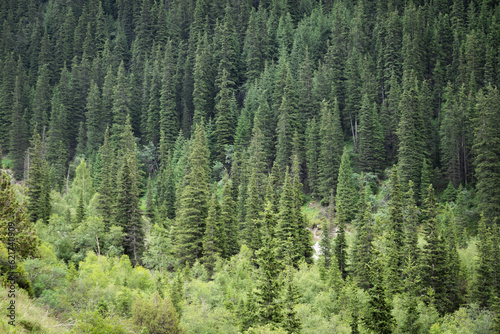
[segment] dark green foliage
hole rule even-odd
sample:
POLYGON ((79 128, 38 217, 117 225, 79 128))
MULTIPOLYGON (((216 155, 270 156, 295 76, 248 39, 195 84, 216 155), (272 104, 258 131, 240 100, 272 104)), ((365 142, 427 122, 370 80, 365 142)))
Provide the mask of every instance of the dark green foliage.
POLYGON ((422 119, 418 103, 418 87, 414 72, 404 74, 403 92, 399 106, 401 112, 401 116, 398 128, 399 147, 398 152, 399 159, 398 164, 401 171, 401 181, 404 186, 411 180, 416 184, 419 184, 420 175, 423 156, 422 157, 423 145, 421 138, 421 126, 422 119))
POLYGON ((214 192, 211 199, 206 220, 206 227, 203 239, 203 256, 202 260, 210 275, 211 276, 213 272, 216 259, 223 254, 225 248, 225 231, 222 223, 220 210, 221 210, 216 193, 214 192))
POLYGON ((115 155, 110 145, 109 131, 107 127, 104 137, 104 142, 100 149, 101 176, 102 174, 101 183, 99 188, 98 207, 99 212, 102 216, 105 225, 105 229, 109 229, 112 219, 112 208, 114 200, 113 187, 116 175, 113 172, 115 168, 114 159, 115 155))
POLYGON ((424 237, 426 242, 422 256, 422 280, 424 287, 432 289, 434 295, 436 307, 439 312, 443 313, 448 309, 449 297, 446 292, 446 286, 449 279, 449 273, 447 269, 447 257, 445 245, 442 237, 440 236, 436 219, 436 211, 437 209, 433 186, 431 184, 428 189, 428 194, 424 202, 426 209, 426 220, 424 223, 424 237))
POLYGON ((49 176, 49 168, 44 156, 44 146, 36 127, 35 128, 29 152, 28 177, 27 183, 28 189, 28 201, 27 210, 30 216, 31 222, 35 223, 40 219, 46 224, 48 224, 51 212, 50 189, 51 191, 49 176))
POLYGON ((478 93, 477 102, 477 115, 473 148, 476 156, 475 163, 476 168, 475 173, 477 180, 478 210, 484 214, 486 218, 490 219, 500 216, 500 188, 497 186, 500 179, 500 153, 499 149, 500 131, 499 127, 500 121, 500 97, 497 88, 488 87, 485 92, 482 91, 478 93))
POLYGON ((367 93, 363 97, 360 113, 360 123, 358 136, 359 138, 359 160, 361 169, 366 172, 371 172, 380 173, 384 165, 384 158, 383 135, 382 128, 380 123, 376 104, 371 105, 367 93))
POLYGON ((208 211, 208 190, 208 152, 206 136, 202 125, 197 124, 195 130, 194 137, 187 165, 187 169, 182 186, 182 191, 177 216, 176 227, 177 235, 176 239, 175 252, 181 264, 193 264, 196 258, 201 258, 202 254, 202 244, 201 240, 206 228, 206 219, 208 211))
POLYGON ((392 333, 392 329, 394 321, 390 312, 390 304, 388 303, 383 282, 380 255, 378 251, 374 251, 370 270, 372 287, 369 291, 368 313, 364 321, 368 328, 376 333, 392 333))
POLYGON ((233 135, 234 123, 233 119, 234 109, 236 105, 232 89, 228 87, 229 83, 228 78, 228 72, 223 68, 220 86, 220 90, 217 96, 218 101, 215 108, 216 110, 215 137, 217 145, 216 154, 217 160, 221 162, 225 162, 226 154, 225 148, 229 145, 233 143, 233 135))
MULTIPOLYGON (((258 321, 263 324, 270 324, 275 326, 281 323, 282 319, 282 306, 279 299, 282 291, 282 283, 279 276, 282 269, 282 265, 278 258, 276 240, 267 232, 263 238, 263 247, 256 252, 257 260, 259 267, 259 279, 255 293, 255 301, 257 308, 257 313, 258 321)), ((269 225, 270 221, 264 224, 269 225)))
POLYGON ((342 131, 340 125, 340 120, 339 109, 337 101, 334 102, 334 109, 332 113, 327 102, 323 101, 321 109, 321 116, 319 122, 319 134, 320 145, 318 163, 319 191, 321 196, 324 200, 328 199, 331 189, 336 193, 337 187, 337 182, 342 154, 343 140, 342 131))
POLYGON ((349 152, 345 149, 344 149, 339 170, 338 183, 337 182, 335 202, 337 214, 339 222, 346 224, 351 222, 355 218, 357 197, 356 196, 356 189, 354 183, 352 170, 350 161, 349 152))
POLYGON ((236 204, 233 198, 233 184, 231 183, 235 181, 230 179, 227 171, 225 171, 223 180, 222 201, 220 216, 220 221, 221 221, 226 239, 225 246, 223 254, 224 257, 229 257, 235 255, 239 250, 238 227, 236 219, 236 204))
POLYGON ((358 217, 356 221, 357 233, 354 245, 352 262, 353 272, 362 288, 366 289, 370 288, 369 266, 371 262, 371 255, 373 235, 372 226, 372 208, 369 196, 371 192, 369 186, 365 186, 360 196, 358 217))
POLYGON ((140 179, 137 156, 137 149, 130 122, 130 117, 127 116, 121 136, 120 149, 119 156, 121 157, 119 163, 119 170, 116 179, 116 185, 114 192, 113 215, 114 219, 114 223, 122 228, 125 235, 123 241, 124 253, 130 257, 133 264, 139 264, 144 245, 144 237, 143 224, 139 202, 139 181, 140 179))

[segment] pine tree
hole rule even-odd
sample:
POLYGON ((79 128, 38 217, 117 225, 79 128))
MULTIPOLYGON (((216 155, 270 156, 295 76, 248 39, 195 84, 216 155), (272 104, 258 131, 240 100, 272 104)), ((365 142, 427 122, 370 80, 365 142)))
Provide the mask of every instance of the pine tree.
POLYGON ((27 184, 28 190, 28 199, 27 210, 30 216, 31 222, 35 223, 40 219, 46 224, 48 224, 51 212, 50 187, 49 172, 49 168, 44 156, 45 147, 38 132, 37 126, 35 126, 33 137, 29 151, 29 164, 27 184))
POLYGON ((283 319, 281 324, 284 329, 289 333, 299 333, 302 327, 302 324, 294 308, 300 297, 299 293, 296 287, 293 282, 293 264, 291 254, 291 248, 293 247, 289 239, 288 248, 289 250, 286 258, 287 264, 285 269, 286 273, 284 280, 284 290, 283 303, 284 301, 283 319))
POLYGON ((364 321, 367 327, 375 333, 391 334, 394 321, 390 311, 390 305, 388 304, 383 281, 380 255, 378 250, 374 250, 370 271, 372 288, 369 290, 368 313, 364 321))
POLYGON ((164 59, 163 62, 163 70, 161 94, 160 103, 161 101, 160 120, 160 128, 165 135, 166 148, 168 150, 172 149, 175 142, 175 139, 179 129, 178 123, 177 106, 177 86, 176 88, 177 81, 175 65, 173 57, 173 50, 172 41, 168 41, 166 46, 164 59))
POLYGON ((87 98, 87 103, 86 107, 87 111, 86 115, 87 137, 87 153, 90 154, 97 151, 101 145, 104 134, 103 121, 104 121, 102 113, 101 97, 100 96, 101 94, 98 85, 92 81, 90 91, 87 98))
POLYGON ((308 182, 309 190, 314 199, 318 195, 319 191, 319 182, 318 171, 319 149, 319 135, 318 126, 314 117, 307 121, 306 134, 306 162, 308 177, 308 182))
POLYGON ((357 199, 356 198, 356 191, 353 178, 353 174, 350 162, 350 156, 345 148, 341 159, 335 200, 336 204, 336 209, 339 222, 343 222, 345 224, 350 223, 355 217, 356 211, 355 211, 357 199))
POLYGON ((206 228, 203 239, 203 256, 202 260, 209 273, 210 276, 212 276, 217 257, 223 254, 225 247, 225 231, 221 221, 220 212, 221 209, 218 200, 216 192, 214 192, 211 199, 206 220, 206 228))
POLYGON ((369 187, 367 184, 360 195, 358 219, 356 220, 357 233, 354 245, 353 256, 353 274, 356 276, 360 286, 365 289, 369 289, 370 285, 369 266, 371 262, 373 233, 372 230, 372 210, 369 196, 371 192, 369 187))
MULTIPOLYGON (((130 93, 128 85, 125 74, 125 68, 122 60, 118 69, 118 73, 116 78, 116 82, 115 86, 113 90, 113 101, 111 111, 113 119, 113 125, 111 129, 111 137, 113 146, 116 146, 119 141, 120 135, 123 133, 127 116, 131 114, 130 105, 130 93)), ((105 107, 104 98, 103 100, 103 107, 105 107)))
POLYGON ((437 213, 436 202, 434 195, 434 190, 431 184, 428 189, 428 194, 424 202, 426 209, 426 220, 424 223, 424 237, 426 244, 423 251, 422 265, 422 281, 424 284, 424 288, 432 289, 434 295, 436 308, 440 313, 444 313, 447 307, 448 302, 446 292, 446 285, 449 279, 446 267, 446 250, 443 240, 439 234, 436 218, 437 213))
POLYGON ((239 251, 239 242, 238 227, 236 219, 236 211, 235 213, 236 204, 233 198, 233 184, 234 180, 230 179, 226 170, 223 178, 222 203, 220 216, 220 220, 222 224, 226 237, 226 241, 223 256, 227 258, 237 254, 239 251))
POLYGON ((121 142, 119 156, 121 156, 120 167, 117 175, 115 193, 115 199, 113 207, 113 215, 115 224, 122 227, 124 234, 123 245, 125 254, 128 255, 134 265, 139 264, 144 246, 144 234, 139 199, 140 192, 139 191, 139 171, 137 157, 137 148, 133 134, 129 116, 127 116, 121 136, 121 142))
POLYGON ((319 185, 321 197, 326 201, 332 188, 336 192, 338 177, 343 145, 343 136, 340 124, 339 108, 337 103, 335 100, 333 115, 328 106, 328 103, 324 101, 321 107, 321 115, 319 127, 320 135, 318 167, 319 185))
MULTIPOLYGON (((279 209, 278 222, 276 228, 276 235, 279 253, 284 254, 289 237, 295 245, 298 246, 299 236, 298 220, 295 199, 295 192, 290 174, 287 167, 285 174, 285 178, 279 204, 279 209)), ((294 262, 301 258, 300 250, 296 247, 292 256, 294 262)))
POLYGON ((198 45, 196 51, 195 62, 193 71, 194 87, 192 98, 194 108, 193 125, 203 121, 207 121, 213 109, 213 101, 214 103, 212 84, 213 86, 213 76, 211 64, 211 50, 208 39, 207 33, 205 33, 203 37, 199 36, 198 39, 198 45))
POLYGON ((35 94, 33 98, 32 106, 33 114, 31 120, 31 127, 34 128, 35 124, 38 124, 38 130, 42 133, 49 123, 50 102, 51 92, 50 81, 48 65, 44 64, 44 65, 39 67, 38 72, 36 86, 35 90, 35 94))
MULTIPOLYGON (((276 239, 272 238, 268 230, 264 236, 263 247, 256 252, 257 259, 256 261, 259 267, 259 279, 255 293, 255 300, 257 305, 258 319, 261 324, 270 324, 276 326, 282 322, 282 306, 279 299, 282 291, 282 284, 279 276, 282 270, 282 264, 278 261, 277 246, 276 239)), ((269 213, 269 206, 265 211, 269 213)))
POLYGON ((500 135, 500 95, 497 88, 493 88, 489 85, 485 92, 481 91, 478 93, 476 111, 477 115, 473 150, 475 153, 475 175, 477 179, 478 212, 482 212, 490 222, 495 217, 500 217, 500 188, 497 186, 500 179, 500 153, 499 149, 500 135))
POLYGON ((23 89, 24 83, 22 75, 17 75, 15 81, 13 96, 13 101, 11 113, 10 128, 10 156, 13 161, 14 176, 18 179, 20 179, 23 173, 24 165, 25 152, 29 145, 28 138, 28 123, 26 118, 27 112, 24 108, 24 98, 23 89))
POLYGON ((401 288, 401 277, 403 268, 405 239, 404 238, 403 200, 401 190, 401 185, 399 177, 399 169, 394 165, 390 177, 390 188, 389 217, 390 226, 388 240, 389 238, 390 249, 388 253, 388 278, 387 291, 391 296, 395 293, 400 292, 401 288))
POLYGON ((486 219, 484 214, 482 213, 478 228, 478 252, 479 257, 476 280, 475 279, 473 292, 474 300, 482 307, 487 307, 491 305, 490 301, 492 300, 495 293, 493 286, 493 264, 494 266, 492 255, 493 251, 491 241, 492 236, 490 227, 486 223, 486 219))
POLYGON ((234 127, 233 114, 236 103, 232 89, 228 88, 229 83, 228 78, 228 72, 224 69, 222 73, 220 86, 220 90, 217 96, 218 101, 215 107, 216 111, 216 123, 215 134, 217 146, 216 153, 217 160, 224 163, 226 159, 226 146, 232 144, 234 135, 233 131, 234 127))
POLYGON ((98 203, 97 205, 98 211, 102 217, 106 231, 110 228, 113 213, 112 208, 114 201, 113 184, 115 184, 115 172, 114 174, 115 167, 113 162, 114 160, 114 153, 109 142, 109 128, 107 128, 104 137, 104 142, 99 151, 100 155, 102 180, 99 189, 98 203))
POLYGON ((384 139, 381 125, 379 119, 376 104, 370 105, 370 101, 367 94, 363 96, 360 114, 360 125, 358 134, 359 140, 359 160, 362 171, 379 173, 382 171, 384 159, 385 158, 383 142, 384 139))
POLYGON ((85 213, 85 204, 84 200, 83 191, 82 191, 78 201, 78 205, 76 210, 75 225, 77 227, 81 225, 85 219, 86 214, 85 213))
POLYGON ((419 198, 420 198, 422 202, 427 193, 430 184, 432 184, 431 179, 432 181, 431 171, 432 173, 431 166, 428 165, 427 161, 428 160, 424 158, 423 160, 421 173, 420 184, 420 194, 419 198))
POLYGON ((203 125, 197 124, 195 128, 194 137, 188 161, 184 178, 177 217, 177 226, 176 230, 177 236, 175 248, 175 253, 181 264, 191 264, 202 256, 202 237, 205 230, 205 222, 208 211, 208 158, 209 154, 205 132, 203 125))

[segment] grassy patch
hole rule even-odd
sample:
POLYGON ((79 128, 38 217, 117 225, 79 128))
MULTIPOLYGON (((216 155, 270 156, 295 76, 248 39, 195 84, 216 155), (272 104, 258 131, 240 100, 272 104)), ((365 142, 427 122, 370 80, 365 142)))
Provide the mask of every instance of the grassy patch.
POLYGON ((1 159, 1 164, 3 169, 10 169, 12 165, 12 160, 6 157, 1 159))
POLYGON ((2 313, 0 319, 0 333, 45 333, 49 334, 54 333, 70 333, 70 327, 61 323, 50 315, 48 310, 35 304, 32 299, 30 299, 24 291, 18 289, 16 292, 15 304, 16 308, 16 317, 15 326, 10 325, 8 324, 9 318, 6 317, 7 307, 9 305, 11 298, 8 298, 8 290, 2 290, 0 293, 0 308, 2 313))

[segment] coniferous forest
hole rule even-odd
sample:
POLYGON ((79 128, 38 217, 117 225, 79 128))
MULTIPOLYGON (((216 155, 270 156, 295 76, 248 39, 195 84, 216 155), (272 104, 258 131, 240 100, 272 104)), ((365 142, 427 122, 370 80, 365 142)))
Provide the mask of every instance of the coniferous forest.
POLYGON ((500 91, 500 4, 487 0, 1 0, 0 9, 0 277, 2 283, 0 333, 354 333, 500 333, 500 91))

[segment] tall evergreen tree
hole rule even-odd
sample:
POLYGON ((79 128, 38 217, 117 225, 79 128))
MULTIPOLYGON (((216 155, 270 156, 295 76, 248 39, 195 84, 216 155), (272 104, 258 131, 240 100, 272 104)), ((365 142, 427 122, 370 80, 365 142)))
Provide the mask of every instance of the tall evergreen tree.
POLYGON ((422 163, 423 144, 421 140, 420 125, 422 121, 418 103, 418 89, 417 80, 413 72, 409 73, 405 73, 403 80, 404 81, 403 90, 399 107, 401 111, 401 116, 398 128, 399 147, 398 151, 399 157, 399 165, 401 172, 401 180, 403 185, 407 185, 409 180, 412 180, 415 184, 419 184, 420 174, 422 163))
POLYGON ((489 85, 485 92, 481 91, 478 93, 476 111, 477 115, 474 142, 473 148, 475 153, 475 173, 477 180, 478 210, 484 214, 486 218, 490 221, 495 217, 500 217, 500 187, 498 187, 500 179, 500 95, 497 88, 494 88, 489 85))
POLYGON ((195 128, 194 137, 189 157, 186 168, 186 172, 182 186, 182 193, 180 199, 180 205, 178 210, 176 231, 177 235, 175 249, 175 253, 181 264, 191 264, 202 256, 202 238, 205 231, 205 222, 208 211, 208 158, 209 154, 205 132, 203 125, 197 124, 195 128))
POLYGON ((446 293, 446 285, 449 280, 446 263, 447 259, 445 246, 442 238, 439 234, 436 217, 437 213, 436 201, 432 184, 428 189, 428 194, 424 202, 426 209, 426 220, 424 223, 424 239, 426 242, 422 256, 422 268, 421 272, 423 273, 422 281, 424 284, 424 288, 432 289, 434 295, 436 308, 440 313, 444 313, 448 306, 448 299, 446 293))
POLYGON ((360 113, 360 125, 358 134, 359 140, 359 158, 361 169, 366 172, 374 172, 379 173, 382 171, 384 159, 385 157, 383 143, 383 134, 381 125, 379 119, 376 104, 370 105, 370 101, 367 94, 363 96, 360 113))
POLYGON ((228 87, 229 83, 228 78, 228 72, 223 68, 220 86, 220 90, 217 96, 218 101, 215 107, 216 111, 216 115, 215 134, 217 146, 216 152, 217 150, 216 156, 219 161, 224 163, 226 159, 226 146, 233 144, 234 131, 233 133, 234 126, 233 115, 236 104, 233 91, 228 87))
POLYGON ((124 234, 123 246, 125 254, 131 258, 131 262, 135 265, 139 264, 144 247, 144 235, 139 196, 140 194, 139 188, 140 172, 138 164, 136 143, 132 132, 132 128, 129 115, 127 116, 121 136, 120 150, 119 155, 121 158, 119 170, 116 181, 115 195, 115 199, 113 207, 113 215, 115 224, 122 227, 124 234))
POLYGON ((220 209, 221 211, 216 192, 214 192, 211 199, 206 220, 206 228, 203 239, 203 262, 208 271, 210 276, 213 274, 214 266, 218 256, 223 254, 225 247, 225 231, 220 218, 220 209))
POLYGON ((100 156, 101 168, 100 172, 102 177, 98 193, 99 192, 97 208, 98 206, 98 211, 102 217, 105 226, 105 230, 109 230, 113 218, 112 217, 113 213, 112 209, 114 201, 113 184, 115 184, 115 177, 114 152, 111 147, 109 136, 109 128, 107 128, 104 137, 104 142, 99 151, 100 156))
POLYGON ((229 178, 227 171, 225 171, 223 179, 222 200, 222 204, 221 209, 220 218, 226 237, 226 241, 223 256, 227 258, 236 254, 239 250, 239 242, 238 227, 236 219, 236 204, 233 198, 233 187, 232 183, 236 181, 229 178))
POLYGON ((177 105, 177 81, 175 65, 173 55, 173 48, 172 41, 168 41, 165 51, 165 54, 163 62, 163 71, 161 92, 161 96, 160 100, 161 104, 160 119, 160 128, 165 135, 165 139, 167 150, 172 149, 175 142, 175 139, 179 128, 178 124, 177 105))
POLYGON ((333 114, 330 110, 327 102, 322 102, 321 115, 319 127, 320 135, 320 147, 318 163, 318 170, 320 194, 326 202, 332 188, 336 192, 340 164, 341 160, 343 145, 343 137, 340 122, 339 108, 337 103, 335 100, 333 114))
POLYGON ((28 191, 28 202, 27 209, 32 222, 35 223, 40 219, 46 224, 48 224, 51 212, 50 190, 51 190, 49 179, 49 167, 44 157, 45 151, 44 143, 42 142, 36 126, 35 127, 33 137, 29 151, 28 177, 27 181, 28 191))

